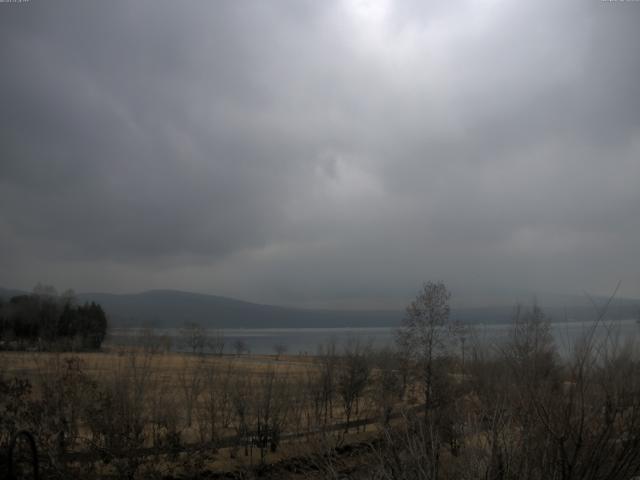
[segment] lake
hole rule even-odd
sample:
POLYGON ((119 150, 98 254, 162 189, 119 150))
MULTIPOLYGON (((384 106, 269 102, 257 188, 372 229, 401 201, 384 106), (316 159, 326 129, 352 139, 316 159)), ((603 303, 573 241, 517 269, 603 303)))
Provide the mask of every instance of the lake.
MULTIPOLYGON (((350 341, 357 341, 377 347, 392 346, 395 340, 396 327, 377 327, 375 328, 320 328, 226 329, 208 331, 209 335, 216 335, 219 331, 224 337, 225 353, 234 353, 234 343, 241 339, 252 354, 273 354, 275 345, 285 345, 289 354, 305 354, 312 355, 317 353, 319 345, 326 345, 333 342, 341 349, 350 341)), ((596 338, 605 339, 612 344, 621 345, 629 341, 636 341, 640 332, 640 326, 634 319, 603 322, 595 331, 596 338)), ((560 354, 568 354, 576 340, 580 339, 592 328, 593 322, 567 322, 551 323, 551 330, 560 354)), ((498 347, 507 340, 512 326, 508 324, 475 324, 471 328, 467 345, 473 342, 492 347, 498 347)), ((143 330, 135 328, 113 328, 106 342, 111 345, 136 345, 143 330)), ((168 329, 154 329, 154 335, 166 335, 172 339, 172 350, 185 351, 187 347, 181 329, 170 328, 168 329)))

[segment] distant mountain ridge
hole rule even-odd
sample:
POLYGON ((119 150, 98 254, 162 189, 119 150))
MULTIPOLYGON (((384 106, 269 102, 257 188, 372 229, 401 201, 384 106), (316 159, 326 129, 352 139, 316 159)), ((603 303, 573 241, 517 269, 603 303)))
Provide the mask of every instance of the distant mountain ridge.
POLYGON ((311 310, 258 304, 225 297, 170 290, 153 290, 136 294, 117 295, 96 293, 78 295, 80 301, 94 301, 100 303, 109 314, 114 325, 151 325, 159 327, 178 327, 186 322, 196 322, 211 328, 277 328, 386 326, 397 324, 401 318, 398 312, 382 311, 349 311, 311 310))
MULTIPOLYGON (((390 327, 399 325, 404 311, 374 310, 369 311, 305 309, 258 304, 225 297, 173 290, 153 290, 134 294, 83 293, 77 295, 79 302, 98 302, 105 310, 113 327, 130 327, 150 325, 156 327, 178 327, 187 322, 195 322, 210 328, 295 328, 390 327)), ((451 316, 453 320, 470 323, 504 323, 512 321, 514 306, 493 306, 489 307, 478 307, 452 308, 451 316)), ((560 307, 549 299, 538 302, 552 321, 575 320, 592 320, 595 316, 595 310, 585 298, 579 303, 579 299, 570 296, 560 297, 575 304, 560 307), (547 302, 552 306, 545 306, 547 302)), ((613 318, 636 318, 640 301, 631 299, 614 299, 608 310, 608 317, 613 318)), ((20 290, 0 288, 0 298, 8 299, 12 296, 28 293, 20 290)), ((596 298, 600 305, 607 299, 596 298)))

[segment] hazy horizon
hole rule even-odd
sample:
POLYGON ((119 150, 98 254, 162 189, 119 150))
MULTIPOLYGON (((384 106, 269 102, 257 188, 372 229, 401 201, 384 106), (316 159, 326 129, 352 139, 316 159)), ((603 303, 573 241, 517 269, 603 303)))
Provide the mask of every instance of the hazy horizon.
MULTIPOLYGON (((610 302, 612 306, 623 304, 629 306, 634 303, 640 304, 640 298, 632 297, 622 297, 613 291, 608 295, 593 295, 587 291, 579 294, 565 294, 554 292, 533 293, 529 292, 522 292, 518 294, 495 296, 475 297, 471 296, 461 297, 452 292, 451 305, 453 309, 513 308, 518 305, 526 307, 536 304, 544 308, 581 307, 593 307, 594 303, 600 307, 610 302)), ((308 310, 362 311, 403 312, 413 298, 401 298, 392 303, 388 298, 381 304, 376 304, 375 300, 364 306, 360 304, 338 303, 305 305, 280 303, 280 304, 256 301, 250 298, 237 296, 231 297, 208 292, 167 288, 153 289, 115 292, 101 291, 73 290, 76 295, 85 298, 99 297, 104 295, 117 296, 137 296, 156 293, 163 294, 178 294, 214 297, 258 305, 308 310)), ((36 290, 37 286, 32 288, 18 289, 10 288, 5 285, 0 285, 0 299, 3 290, 10 291, 16 290, 22 292, 29 293, 36 290)), ((68 288, 59 288, 55 285, 43 285, 47 287, 53 287, 58 294, 62 294, 68 288)))

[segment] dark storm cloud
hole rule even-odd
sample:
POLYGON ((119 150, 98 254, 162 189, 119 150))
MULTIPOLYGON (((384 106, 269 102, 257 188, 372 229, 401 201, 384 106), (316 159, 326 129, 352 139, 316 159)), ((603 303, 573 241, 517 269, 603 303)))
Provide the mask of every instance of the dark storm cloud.
MULTIPOLYGON (((272 205, 278 201, 276 171, 280 159, 292 155, 287 145, 267 145, 266 132, 254 134, 249 117, 252 91, 247 85, 248 98, 234 101, 242 91, 241 78, 250 78, 249 72, 237 72, 238 84, 234 85, 227 70, 233 67, 233 44, 225 51, 221 45, 226 37, 232 40, 231 32, 221 34, 219 42, 200 45, 197 38, 183 39, 179 32, 189 33, 191 26, 180 12, 167 12, 159 19, 152 6, 104 5, 83 6, 50 4, 32 6, 47 12, 10 11, 19 20, 3 32, 7 58, 16 59, 3 77, 2 91, 11 106, 5 118, 3 145, 6 159, 2 166, 4 183, 21 193, 21 208, 6 213, 18 230, 42 238, 64 256, 123 258, 169 255, 182 251, 219 254, 251 244, 260 244, 268 238, 267 228, 278 221, 272 205), (40 21, 21 19, 29 15, 43 15, 40 21), (193 50, 202 51, 195 62, 193 50)), ((215 20, 209 27, 216 32, 215 20)))
POLYGON ((468 2, 35 2, 0 5, 1 98, 0 135, 0 285, 26 287, 41 280, 81 289, 136 290, 154 287, 178 287, 277 302, 317 305, 372 304, 373 299, 407 297, 423 279, 443 278, 462 295, 513 290, 604 291, 621 278, 627 295, 638 295, 640 263, 635 252, 640 236, 638 179, 640 175, 640 59, 636 53, 640 5, 629 2, 468 2))

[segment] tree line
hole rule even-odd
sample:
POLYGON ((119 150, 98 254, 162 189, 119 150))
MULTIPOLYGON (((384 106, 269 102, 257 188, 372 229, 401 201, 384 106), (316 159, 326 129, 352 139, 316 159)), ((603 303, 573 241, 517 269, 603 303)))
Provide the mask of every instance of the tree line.
MULTIPOLYGON (((616 342, 614 329, 605 320, 606 307, 598 311, 594 323, 562 358, 558 353, 546 314, 536 305, 515 308, 509 334, 500 344, 486 345, 469 326, 457 325, 449 317, 449 293, 443 283, 427 283, 407 309, 394 349, 376 350, 353 339, 341 348, 332 343, 321 346, 314 357, 302 358, 290 367, 274 358, 270 364, 250 363, 242 356, 205 355, 195 339, 190 355, 161 355, 156 348, 133 349, 110 357, 110 368, 91 369, 80 356, 55 356, 39 365, 39 374, 29 380, 0 378, 0 411, 13 412, 0 419, 0 448, 12 432, 25 428, 35 433, 46 455, 42 465, 61 478, 115 477, 120 478, 198 478, 213 460, 229 457, 262 466, 274 451, 301 449, 307 457, 305 467, 320 469, 323 478, 371 478, 389 480, 558 480, 628 480, 640 474, 640 357, 633 343, 616 342), (357 438, 363 444, 357 461, 351 458, 343 470, 336 452, 357 438)), ((194 327, 190 338, 202 337, 194 327)), ((255 478, 250 470, 241 478, 255 478)))
POLYGON ((107 329, 107 317, 101 306, 95 302, 79 304, 73 291, 68 290, 59 295, 53 287, 37 284, 32 293, 13 296, 7 301, 0 300, 0 346, 5 349, 76 350, 94 350, 99 349, 106 335, 107 329))

